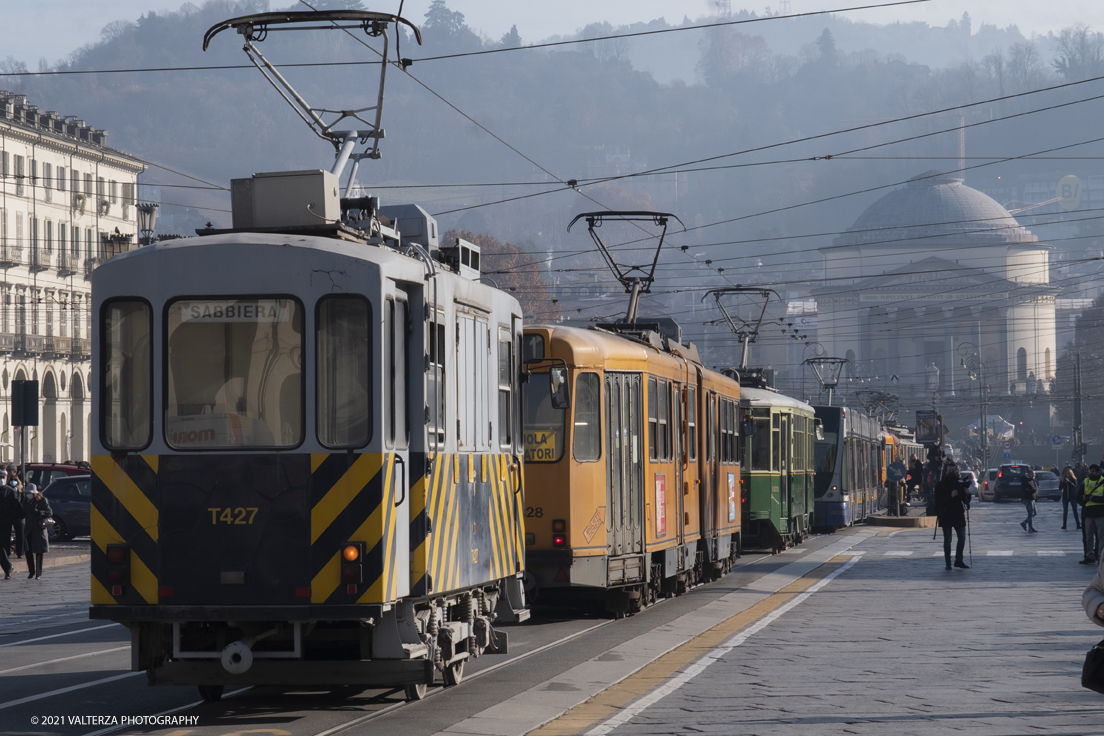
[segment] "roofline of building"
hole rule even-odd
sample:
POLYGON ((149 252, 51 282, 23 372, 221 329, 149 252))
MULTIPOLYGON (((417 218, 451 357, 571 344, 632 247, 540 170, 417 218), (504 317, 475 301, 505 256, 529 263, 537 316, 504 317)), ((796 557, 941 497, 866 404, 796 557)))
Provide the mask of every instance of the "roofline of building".
POLYGON ((11 121, 0 118, 0 129, 14 137, 26 139, 28 142, 49 143, 68 151, 71 155, 84 155, 93 160, 97 159, 102 162, 108 160, 118 167, 131 170, 136 174, 141 174, 148 168, 148 164, 139 158, 107 146, 92 144, 49 133, 17 124, 11 121))

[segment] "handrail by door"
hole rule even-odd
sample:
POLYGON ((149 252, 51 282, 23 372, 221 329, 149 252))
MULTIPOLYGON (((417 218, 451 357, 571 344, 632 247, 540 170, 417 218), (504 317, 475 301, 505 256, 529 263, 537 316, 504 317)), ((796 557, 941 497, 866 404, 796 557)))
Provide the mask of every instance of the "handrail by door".
POLYGON ((395 502, 393 506, 397 507, 403 503, 406 499, 406 463, 402 456, 397 453, 395 455, 395 465, 401 465, 403 469, 402 486, 401 484, 402 494, 402 498, 395 502))

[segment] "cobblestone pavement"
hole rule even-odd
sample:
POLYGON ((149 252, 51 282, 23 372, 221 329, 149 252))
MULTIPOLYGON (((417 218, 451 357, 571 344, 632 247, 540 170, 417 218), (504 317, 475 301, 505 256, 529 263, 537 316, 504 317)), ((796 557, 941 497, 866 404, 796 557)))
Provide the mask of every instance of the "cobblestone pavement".
POLYGON ((1021 505, 974 504, 972 519, 973 569, 945 571, 942 558, 942 532, 934 542, 931 530, 904 530, 870 538, 852 551, 863 552, 860 560, 807 600, 729 651, 677 690, 621 725, 592 728, 591 733, 642 734, 879 734, 1104 734, 1104 697, 1079 687, 1080 670, 1085 653, 1104 633, 1084 616, 1079 599, 1096 568, 1081 564, 1081 536, 1072 526, 1062 531, 1060 504, 1041 502, 1036 535, 1020 530, 1021 505))

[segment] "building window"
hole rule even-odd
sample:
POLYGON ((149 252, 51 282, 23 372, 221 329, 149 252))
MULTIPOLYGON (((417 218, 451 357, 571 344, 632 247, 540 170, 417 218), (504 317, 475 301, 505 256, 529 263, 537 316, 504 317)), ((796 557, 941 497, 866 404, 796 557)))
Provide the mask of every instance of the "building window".
POLYGON ((0 177, 6 179, 10 174, 10 153, 4 150, 0 155, 0 177))
POLYGON ((66 171, 64 167, 57 167, 56 183, 56 187, 58 191, 64 192, 66 187, 66 171))
POLYGON ((67 239, 68 231, 67 225, 63 223, 58 223, 58 240, 59 252, 62 254, 66 254, 67 250, 67 239))
POLYGON ((22 247, 24 239, 24 216, 22 212, 17 212, 15 217, 16 227, 16 234, 15 245, 18 247, 22 247))
POLYGON ((122 219, 126 220, 130 220, 130 208, 133 203, 134 197, 134 184, 131 182, 125 182, 123 185, 123 196, 122 219))
POLYGON ((63 337, 67 336, 68 326, 68 306, 63 301, 59 314, 59 335, 63 337))
POLYGON ((85 229, 85 241, 84 246, 87 254, 86 258, 94 258, 95 256, 94 247, 95 249, 93 230, 89 228, 90 229, 85 229))
POLYGON ((48 163, 43 163, 44 191, 44 200, 47 202, 52 202, 53 176, 53 166, 48 163))
POLYGON ((113 180, 109 181, 110 201, 113 205, 117 203, 117 182, 113 180))
POLYGON ((92 174, 88 173, 84 175, 84 193, 87 195, 91 195, 93 192, 93 178, 92 174))
POLYGON ((98 177, 96 183, 96 194, 98 199, 103 200, 105 192, 105 181, 103 177, 98 177))
POLYGON ((80 181, 81 177, 80 173, 74 170, 70 170, 71 186, 71 190, 73 194, 78 194, 81 192, 80 181))
POLYGON ((54 224, 52 220, 46 219, 44 222, 44 236, 43 240, 45 249, 48 253, 53 250, 53 246, 54 224))
POLYGON ((24 156, 14 155, 14 164, 16 183, 16 196, 25 196, 25 160, 24 156))
POLYGON ((44 301, 45 334, 48 336, 53 336, 54 332, 53 317, 53 292, 47 292, 44 301))
POLYGON ((32 248, 37 250, 39 246, 39 233, 40 235, 39 226, 40 224, 38 218, 29 218, 30 228, 31 232, 30 233, 31 244, 32 248))
POLYGON ((1027 380, 1027 356, 1025 348, 1022 347, 1017 350, 1017 379, 1023 381, 1027 380))

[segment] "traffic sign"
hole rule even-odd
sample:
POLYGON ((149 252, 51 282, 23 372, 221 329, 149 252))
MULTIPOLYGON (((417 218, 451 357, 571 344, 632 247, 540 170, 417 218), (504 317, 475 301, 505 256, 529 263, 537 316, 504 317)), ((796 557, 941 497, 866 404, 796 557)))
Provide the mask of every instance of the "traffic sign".
POLYGON ((888 465, 886 473, 887 473, 887 480, 895 482, 903 481, 906 477, 907 473, 907 469, 904 463, 900 461, 896 461, 888 465))
POLYGON ((1052 436, 1052 444, 1057 446, 1063 444, 1063 437, 1059 435, 1052 436))
POLYGON ((1002 447, 1006 450, 1010 450, 1012 445, 1011 442, 1006 440, 1002 443, 1002 447))
POLYGON ((1012 457, 1010 452, 1006 451, 1005 453, 1004 451, 1003 458, 1004 462, 1011 462, 1012 457))

